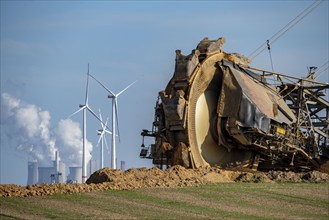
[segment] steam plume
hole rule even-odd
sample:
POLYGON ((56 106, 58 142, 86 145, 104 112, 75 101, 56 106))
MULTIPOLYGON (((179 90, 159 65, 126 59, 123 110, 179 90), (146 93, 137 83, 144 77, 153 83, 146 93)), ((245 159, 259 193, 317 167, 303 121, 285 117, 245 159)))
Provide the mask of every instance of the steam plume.
MULTIPOLYGON (((60 148, 61 155, 63 155, 63 161, 67 164, 71 163, 71 166, 79 166, 81 165, 82 157, 82 132, 81 132, 79 123, 75 122, 70 119, 66 119, 60 121, 56 130, 58 145, 60 148)), ((88 162, 91 158, 92 144, 88 141, 86 142, 87 160, 88 162)))
MULTIPOLYGON (((6 135, 10 145, 14 147, 21 152, 24 152, 30 155, 33 160, 37 161, 42 165, 50 165, 51 160, 54 160, 55 151, 58 149, 62 160, 68 165, 80 166, 82 158, 82 133, 79 126, 79 123, 72 121, 71 119, 61 120, 55 129, 51 130, 50 118, 50 114, 48 111, 44 111, 36 105, 26 103, 8 93, 3 93, 1 96, 1 119, 0 123, 6 135)), ((91 157, 92 144, 87 141, 87 162, 91 157)))

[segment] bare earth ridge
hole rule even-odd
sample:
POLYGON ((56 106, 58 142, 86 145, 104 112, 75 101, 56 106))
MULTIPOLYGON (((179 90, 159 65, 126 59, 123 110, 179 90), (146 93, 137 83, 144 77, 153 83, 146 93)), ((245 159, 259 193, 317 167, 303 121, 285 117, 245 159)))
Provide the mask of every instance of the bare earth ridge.
POLYGON ((138 168, 130 169, 125 171, 106 168, 97 171, 91 175, 86 184, 39 184, 27 186, 22 186, 11 184, 6 184, 0 185, 0 197, 21 197, 40 196, 58 194, 68 194, 84 192, 90 192, 108 190, 130 190, 142 188, 170 188, 186 186, 194 186, 212 183, 239 182, 254 182, 258 183, 281 182, 310 182, 314 183, 329 182, 329 161, 317 171, 303 172, 299 173, 278 171, 260 172, 240 170, 227 170, 211 167, 207 167, 195 169, 187 169, 181 166, 174 166, 166 170, 161 170, 155 167, 150 169, 144 168, 138 168))

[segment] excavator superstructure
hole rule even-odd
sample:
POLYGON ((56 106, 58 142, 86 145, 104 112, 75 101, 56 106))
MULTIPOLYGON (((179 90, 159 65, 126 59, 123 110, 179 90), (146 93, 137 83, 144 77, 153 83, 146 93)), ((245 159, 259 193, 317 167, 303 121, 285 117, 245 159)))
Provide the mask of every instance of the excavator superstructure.
POLYGON ((310 68, 307 78, 299 78, 250 67, 250 60, 237 53, 225 53, 222 49, 225 39, 210 40, 205 37, 190 54, 186 56, 182 54, 180 50, 176 50, 176 61, 174 73, 164 91, 160 91, 156 104, 154 121, 151 130, 142 130, 143 142, 140 157, 152 159, 154 164, 160 167, 166 166, 181 165, 188 168, 196 168, 204 166, 213 166, 225 168, 239 167, 262 170, 275 169, 297 170, 302 169, 315 169, 329 158, 329 103, 324 96, 329 87, 328 83, 315 82, 314 77, 315 68, 310 68), (143 144, 146 136, 153 137, 156 142, 147 147, 143 144))

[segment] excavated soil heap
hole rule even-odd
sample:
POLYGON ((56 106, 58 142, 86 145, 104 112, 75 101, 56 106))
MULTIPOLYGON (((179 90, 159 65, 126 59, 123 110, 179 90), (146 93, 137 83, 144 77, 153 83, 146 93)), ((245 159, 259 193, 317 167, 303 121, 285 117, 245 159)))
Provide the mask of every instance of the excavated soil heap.
POLYGON ((162 188, 169 187, 195 186, 198 185, 212 183, 239 182, 252 182, 256 183, 275 182, 310 182, 314 183, 329 182, 329 174, 318 171, 313 171, 300 173, 277 171, 262 172, 242 170, 225 170, 213 167, 209 167, 194 169, 187 169, 181 166, 174 166, 164 171, 154 167, 150 169, 144 168, 140 168, 130 169, 126 171, 105 168, 97 171, 91 175, 86 184, 46 184, 32 185, 24 187, 12 184, 8 184, 0 185, 0 197, 19 197, 38 196, 51 195, 57 193, 73 193, 88 192, 106 190, 130 190, 139 188, 162 187, 162 188))
POLYGON ((239 173, 236 172, 228 171, 215 168, 211 168, 187 169, 181 166, 174 166, 164 171, 154 167, 150 169, 144 168, 132 169, 126 170, 128 171, 114 170, 109 168, 105 168, 98 171, 91 175, 87 182, 88 183, 94 183, 111 182, 117 185, 121 188, 125 188, 160 187, 171 187, 190 186, 210 182, 233 182, 239 173))
POLYGON ((93 184, 108 182, 112 183, 121 189, 152 187, 170 187, 191 186, 199 184, 229 182, 281 182, 312 182, 316 183, 321 182, 329 182, 329 174, 317 171, 303 172, 299 173, 280 171, 261 172, 249 170, 227 170, 211 167, 207 167, 195 169, 187 169, 181 166, 174 166, 164 171, 154 167, 150 169, 143 168, 135 169, 130 169, 126 171, 116 170, 105 168, 97 171, 89 177, 86 183, 95 183, 93 184))
POLYGON ((329 161, 327 161, 323 164, 322 164, 318 170, 319 171, 323 173, 325 173, 329 174, 329 161))

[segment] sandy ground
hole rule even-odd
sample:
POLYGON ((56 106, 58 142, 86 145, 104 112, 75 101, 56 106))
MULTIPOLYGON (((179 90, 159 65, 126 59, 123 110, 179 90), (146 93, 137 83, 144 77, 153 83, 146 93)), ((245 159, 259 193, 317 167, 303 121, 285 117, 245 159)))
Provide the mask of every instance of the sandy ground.
POLYGON ((143 188, 169 188, 185 186, 194 186, 212 183, 245 182, 263 183, 278 182, 310 182, 314 183, 329 182, 329 174, 324 172, 328 171, 329 163, 319 171, 314 171, 298 173, 278 171, 260 172, 242 170, 224 170, 217 168, 209 167, 194 169, 187 169, 181 166, 174 166, 166 170, 161 170, 155 167, 150 169, 144 168, 140 168, 130 169, 125 171, 106 168, 97 171, 91 175, 86 184, 44 184, 25 186, 27 187, 10 184, 0 185, 0 197, 21 197, 40 196, 58 194, 68 194, 84 192, 90 192, 106 190, 129 190, 143 188))

